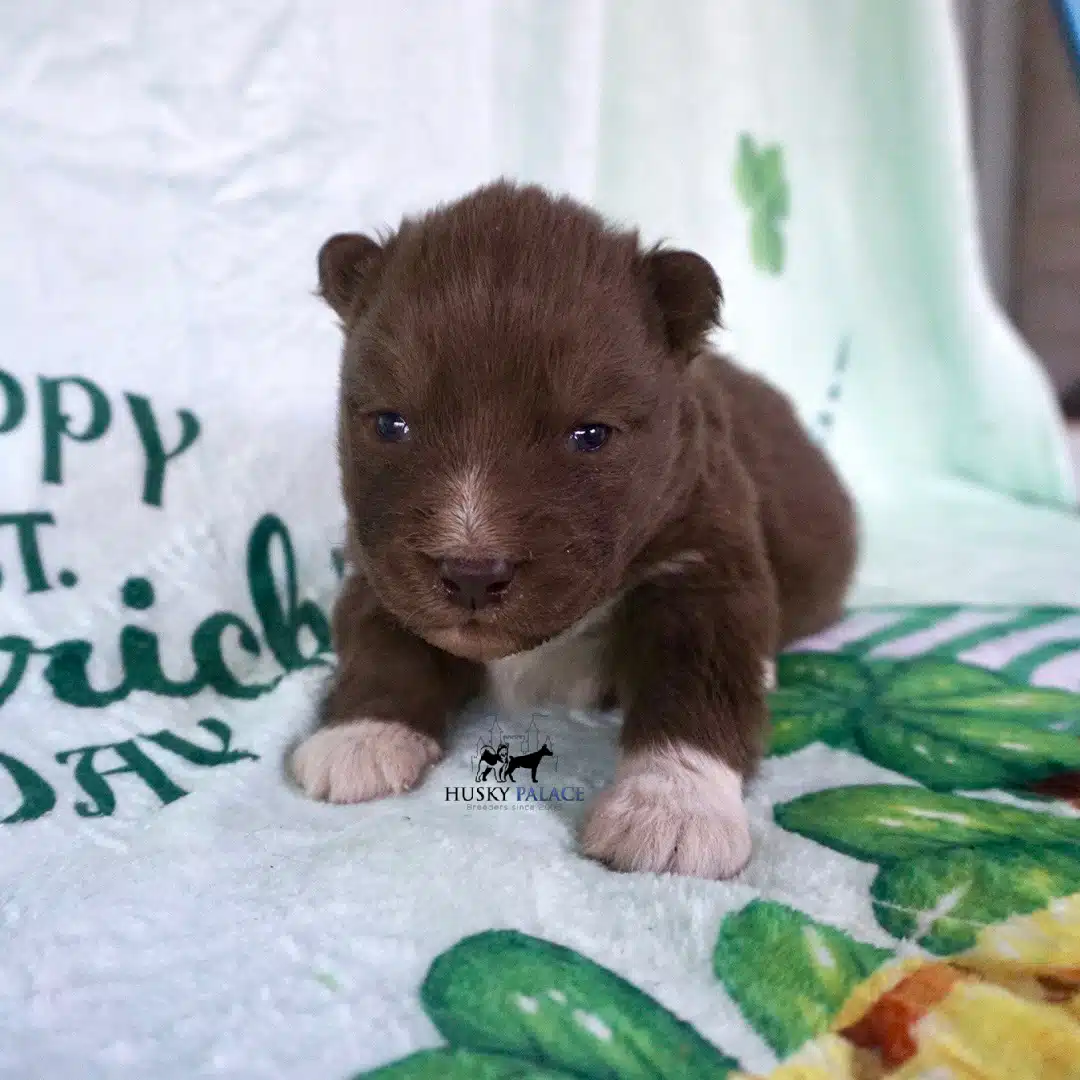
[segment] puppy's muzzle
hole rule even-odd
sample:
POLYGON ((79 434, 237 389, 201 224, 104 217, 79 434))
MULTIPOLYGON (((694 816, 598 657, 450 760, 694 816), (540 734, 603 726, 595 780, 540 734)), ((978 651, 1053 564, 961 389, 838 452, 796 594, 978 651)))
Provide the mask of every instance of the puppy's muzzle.
POLYGON ((457 606, 476 611, 489 607, 502 601, 509 589, 515 573, 515 566, 506 558, 480 559, 453 559, 441 559, 438 565, 440 578, 448 600, 457 606))

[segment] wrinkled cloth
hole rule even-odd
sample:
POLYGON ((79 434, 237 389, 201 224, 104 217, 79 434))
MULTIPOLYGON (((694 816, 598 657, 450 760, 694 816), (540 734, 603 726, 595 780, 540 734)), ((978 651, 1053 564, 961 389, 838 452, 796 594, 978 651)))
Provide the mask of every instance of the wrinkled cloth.
POLYGON ((983 843, 1071 842, 1072 702, 1080 688, 1080 534, 1064 441, 1043 375, 991 299, 981 274, 957 40, 939 0, 790 2, 465 0, 450 4, 305 3, 152 5, 94 0, 68 5, 0 2, 0 662, 0 1077, 333 1079, 381 1067, 496 1077, 511 1066, 604 1077, 673 1076, 673 1045, 709 1076, 729 1067, 762 1074, 830 1025, 850 990, 896 951, 941 955, 974 945, 935 928, 943 898, 966 905, 968 924, 993 925, 1080 890, 1065 853, 1050 878, 1023 890, 1020 862, 966 863, 983 843), (618 716, 554 711, 499 717, 481 701, 457 726, 446 758, 415 793, 367 806, 331 807, 304 800, 282 772, 284 752, 306 729, 331 662, 328 615, 339 579, 342 521, 333 438, 339 338, 333 316, 313 296, 315 251, 333 231, 376 228, 503 174, 572 192, 618 220, 707 255, 725 283, 725 347, 784 387, 859 495, 866 544, 849 620, 782 664, 774 749, 749 797, 756 858, 732 883, 614 874, 582 858, 575 837, 586 804, 612 776, 618 716), (718 962, 718 944, 770 901, 800 933, 827 924, 854 941, 850 978, 822 992, 812 972, 767 987, 814 1020, 765 1027, 735 950, 718 962), (478 755, 503 736, 527 753, 546 740, 555 750, 533 779, 519 772, 504 804, 475 802, 478 755), (882 834, 955 805, 910 803, 909 790, 981 804, 946 846, 910 839, 910 881, 882 834), (1012 804, 1030 816, 979 824, 984 802, 1012 804), (804 796, 871 787, 874 792, 795 806, 804 796))

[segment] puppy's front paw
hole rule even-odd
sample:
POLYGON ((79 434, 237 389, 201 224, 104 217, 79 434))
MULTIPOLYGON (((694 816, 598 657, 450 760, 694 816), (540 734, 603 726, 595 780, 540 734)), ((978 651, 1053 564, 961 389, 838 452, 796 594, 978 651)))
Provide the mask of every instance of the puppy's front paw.
POLYGON ((428 767, 440 757, 442 752, 437 741, 399 722, 370 719, 359 719, 322 728, 307 738, 294 752, 291 759, 291 770, 296 781, 310 797, 336 803, 351 803, 367 801, 408 790, 416 784, 428 767))
POLYGON ((742 798, 742 779, 729 766, 701 751, 685 746, 641 750, 627 757, 617 771, 614 784, 595 799, 587 814, 582 841, 585 854, 617 870, 674 873, 712 879, 725 879, 737 874, 749 861, 751 845, 747 814, 742 798))

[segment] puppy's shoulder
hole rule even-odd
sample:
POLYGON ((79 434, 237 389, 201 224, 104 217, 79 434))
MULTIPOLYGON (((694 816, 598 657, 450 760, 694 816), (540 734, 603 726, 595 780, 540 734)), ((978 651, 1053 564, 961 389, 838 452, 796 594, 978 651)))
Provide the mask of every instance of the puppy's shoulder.
POLYGON ((740 425, 755 422, 780 422, 786 426, 795 420, 795 410, 790 398, 767 379, 743 367, 731 357, 712 350, 704 350, 693 359, 690 372, 695 392, 699 398, 718 414, 718 418, 740 425))

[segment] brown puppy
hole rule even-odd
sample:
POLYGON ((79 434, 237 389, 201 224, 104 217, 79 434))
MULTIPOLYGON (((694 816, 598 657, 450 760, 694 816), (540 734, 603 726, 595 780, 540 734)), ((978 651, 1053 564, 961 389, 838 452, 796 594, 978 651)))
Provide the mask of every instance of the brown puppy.
POLYGON ((536 188, 497 183, 403 225, 381 243, 360 235, 333 236, 318 255, 321 292, 345 325, 339 435, 350 571, 333 618, 339 665, 318 729, 293 753, 293 774, 310 796, 342 803, 374 799, 411 788, 441 755, 449 716, 487 685, 504 705, 617 703, 624 712, 621 761, 613 783, 591 806, 582 838, 585 852, 615 868, 726 877, 742 869, 751 851, 742 785, 759 760, 767 718, 764 674, 779 647, 838 618, 856 551, 854 511, 840 482, 781 394, 707 349, 706 336, 718 322, 721 287, 709 263, 691 252, 641 248, 636 234, 615 230, 589 209, 536 188))

